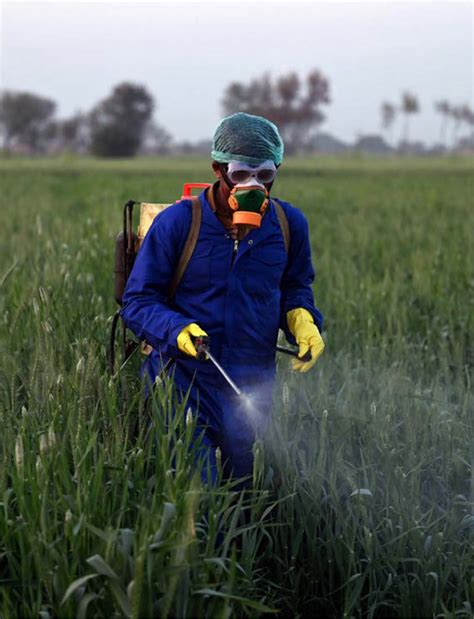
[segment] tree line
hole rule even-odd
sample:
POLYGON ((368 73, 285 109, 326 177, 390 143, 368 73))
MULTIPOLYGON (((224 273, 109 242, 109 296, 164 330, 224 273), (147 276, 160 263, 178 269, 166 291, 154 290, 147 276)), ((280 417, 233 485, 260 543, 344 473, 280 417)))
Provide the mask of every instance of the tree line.
MULTIPOLYGON (((143 85, 125 82, 115 86, 109 95, 100 101, 88 112, 78 112, 66 119, 56 118, 57 105, 53 100, 31 93, 4 90, 0 95, 0 133, 3 151, 19 153, 43 153, 72 152, 107 157, 126 157, 144 153, 185 152, 201 146, 187 143, 176 145, 168 131, 153 119, 157 106, 152 94, 143 85)), ((245 83, 236 81, 229 84, 223 93, 222 110, 224 115, 242 111, 267 117, 278 125, 284 139, 287 153, 309 152, 314 148, 320 126, 327 120, 323 108, 331 103, 330 81, 320 70, 314 69, 302 78, 294 71, 274 78, 266 73, 245 83)), ((399 105, 384 101, 381 106, 382 130, 391 140, 393 125, 398 113, 405 116, 398 150, 404 150, 409 143, 409 117, 420 112, 420 104, 415 94, 404 92, 399 105)), ((459 128, 463 123, 469 126, 471 133, 470 142, 474 142, 474 112, 466 105, 454 105, 444 100, 435 103, 435 108, 443 117, 440 136, 441 144, 445 145, 448 120, 453 120, 452 144, 455 145, 459 128)), ((382 140, 381 136, 364 136, 360 143, 382 140)), ((208 149, 208 141, 203 141, 202 150, 208 149)))
MULTIPOLYGON (((474 113, 467 104, 452 104, 445 99, 433 103, 435 111, 441 115, 441 119, 440 136, 439 141, 442 146, 448 146, 449 141, 447 135, 448 122, 452 120, 451 146, 456 146, 459 130, 462 124, 466 125, 471 134, 471 140, 474 140, 474 113)), ((391 139, 391 129, 398 113, 405 116, 403 124, 400 145, 409 144, 409 119, 411 115, 418 114, 421 110, 420 104, 418 98, 413 93, 407 92, 403 92, 399 106, 390 102, 383 102, 381 106, 381 119, 382 130, 386 131, 391 139)))
POLYGON ((3 92, 0 99, 0 127, 5 151, 41 153, 55 151, 68 151, 82 153, 89 153, 100 156, 132 156, 136 154, 143 142, 146 132, 154 129, 152 118, 154 107, 153 97, 143 86, 125 82, 116 86, 110 95, 99 102, 87 113, 78 112, 71 117, 63 120, 55 118, 56 102, 29 92, 3 92))

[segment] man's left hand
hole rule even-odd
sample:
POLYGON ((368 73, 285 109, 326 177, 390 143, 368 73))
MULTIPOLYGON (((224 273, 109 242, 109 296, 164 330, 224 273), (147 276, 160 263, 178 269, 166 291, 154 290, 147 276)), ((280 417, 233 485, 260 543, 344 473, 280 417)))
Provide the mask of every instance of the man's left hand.
POLYGON ((292 369, 304 373, 312 368, 324 350, 325 344, 316 326, 310 313, 303 308, 298 308, 287 312, 287 318, 288 326, 290 331, 294 336, 299 347, 298 357, 292 360, 292 369), (310 352, 311 358, 307 361, 303 361, 302 358, 310 352))

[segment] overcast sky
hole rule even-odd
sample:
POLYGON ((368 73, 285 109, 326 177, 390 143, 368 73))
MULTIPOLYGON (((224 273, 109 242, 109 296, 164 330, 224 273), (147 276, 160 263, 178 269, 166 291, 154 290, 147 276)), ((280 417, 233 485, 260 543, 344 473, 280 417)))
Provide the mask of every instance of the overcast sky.
MULTIPOLYGON (((273 76, 293 70, 304 76, 313 68, 319 68, 330 80, 332 104, 325 109, 327 119, 320 129, 348 141, 354 140, 359 133, 380 132, 380 103, 385 100, 398 104, 403 89, 418 94, 422 110, 411 122, 411 138, 432 142, 438 140, 440 119, 433 109, 433 102, 445 97, 451 102, 473 104, 473 4, 469 2, 396 2, 232 3, 135 3, 1 2, 1 67, 0 80, 2 88, 31 91, 54 99, 58 104, 58 115, 64 117, 78 110, 86 111, 121 81, 128 80, 146 85, 157 101, 156 119, 178 139, 210 139, 221 114, 220 100, 226 85, 232 80, 247 81, 269 70, 273 76)), ((393 131, 398 139, 402 130, 398 122, 393 131)))

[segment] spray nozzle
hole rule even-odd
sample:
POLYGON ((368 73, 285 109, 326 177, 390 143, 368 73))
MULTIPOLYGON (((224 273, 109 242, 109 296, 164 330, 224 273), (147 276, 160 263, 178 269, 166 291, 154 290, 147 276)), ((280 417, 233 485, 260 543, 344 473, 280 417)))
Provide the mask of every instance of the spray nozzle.
POLYGON ((197 354, 197 359, 204 362, 208 357, 208 353, 210 345, 210 340, 209 336, 197 336, 192 338, 193 344, 196 350, 197 354))

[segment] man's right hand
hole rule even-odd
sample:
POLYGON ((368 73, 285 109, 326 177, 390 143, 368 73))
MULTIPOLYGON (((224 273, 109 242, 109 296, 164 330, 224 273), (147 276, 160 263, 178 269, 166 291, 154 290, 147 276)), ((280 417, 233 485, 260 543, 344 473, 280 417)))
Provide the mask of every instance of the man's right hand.
POLYGON ((177 345, 179 349, 184 353, 190 356, 197 358, 198 354, 193 344, 192 337, 201 337, 209 335, 204 331, 195 323, 191 323, 184 328, 179 334, 177 338, 177 345))

